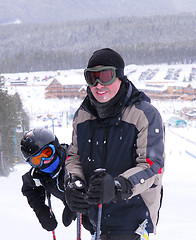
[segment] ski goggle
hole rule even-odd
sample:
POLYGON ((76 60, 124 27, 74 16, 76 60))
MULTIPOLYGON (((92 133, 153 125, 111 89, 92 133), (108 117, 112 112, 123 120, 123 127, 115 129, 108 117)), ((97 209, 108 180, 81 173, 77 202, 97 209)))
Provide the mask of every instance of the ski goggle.
POLYGON ((97 67, 89 68, 85 69, 84 72, 85 79, 88 85, 92 87, 93 86, 95 86, 99 83, 105 86, 109 85, 116 81, 116 68, 111 66, 100 66, 102 67, 97 67))
POLYGON ((50 160, 54 157, 55 149, 54 145, 50 144, 48 145, 47 145, 43 148, 35 155, 31 156, 28 160, 29 164, 34 167, 40 167, 42 166, 44 161, 46 160, 50 160))

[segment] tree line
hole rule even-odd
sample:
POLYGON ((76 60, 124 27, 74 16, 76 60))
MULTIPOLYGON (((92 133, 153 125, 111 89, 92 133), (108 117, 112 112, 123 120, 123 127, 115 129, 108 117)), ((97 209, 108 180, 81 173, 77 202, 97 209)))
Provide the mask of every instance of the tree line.
POLYGON ((183 14, 163 16, 143 17, 128 17, 106 20, 76 21, 63 23, 49 24, 24 24, 0 26, 0 73, 58 70, 76 68, 85 68, 88 60, 94 50, 104 47, 109 47, 119 51, 127 64, 155 64, 166 63, 170 64, 181 63, 192 63, 196 62, 196 14, 187 14, 183 14))
POLYGON ((0 76, 0 131, 0 176, 7 176, 10 172, 15 164, 22 159, 20 151, 20 140, 23 134, 23 131, 29 127, 29 121, 27 115, 23 109, 22 104, 20 98, 18 94, 10 95, 3 88, 3 78, 4 77, 0 76), (18 130, 19 127, 19 132, 18 130))

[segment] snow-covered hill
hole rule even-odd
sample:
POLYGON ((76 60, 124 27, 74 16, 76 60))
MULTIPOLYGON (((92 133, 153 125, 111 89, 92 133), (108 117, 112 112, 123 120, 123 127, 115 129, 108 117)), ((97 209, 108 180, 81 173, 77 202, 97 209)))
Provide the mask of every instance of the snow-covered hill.
MULTIPOLYGON (((150 240, 164 240, 168 239, 177 240, 183 239, 190 240, 194 239, 194 229, 196 225, 196 221, 195 217, 196 207, 195 203, 196 195, 195 187, 196 183, 196 177, 195 173, 196 163, 196 159, 186 154, 186 150, 190 151, 196 155, 195 146, 166 129, 166 162, 164 178, 163 177, 164 193, 163 204, 160 213, 160 218, 157 230, 157 235, 150 236, 150 240)), ((0 213, 1 239, 8 240, 14 239, 17 240, 35 240, 52 239, 52 233, 43 230, 32 210, 28 205, 26 199, 22 196, 21 189, 22 182, 21 177, 29 168, 29 164, 20 164, 15 167, 13 174, 12 172, 8 178, 0 177, 0 187, 1 191, 0 204, 0 213)), ((71 240, 76 239, 76 223, 75 221, 66 229, 61 222, 61 218, 63 207, 59 199, 52 198, 52 207, 58 221, 58 226, 56 230, 56 234, 57 240, 71 240)), ((63 130, 57 132, 57 136, 69 142, 71 135, 71 128, 64 127, 63 130)), ((196 133, 196 129, 186 130, 188 129, 174 129, 179 133, 185 136, 194 138, 196 133)), ((82 239, 90 240, 90 234, 82 228, 82 239)))
MULTIPOLYGON (((177 240, 183 239, 190 240, 195 239, 195 235, 194 231, 196 224, 195 214, 196 210, 195 200, 196 196, 195 185, 196 187, 196 177, 195 173, 196 165, 196 142, 195 138, 196 134, 196 127, 193 120, 188 123, 187 128, 170 128, 166 127, 166 157, 165 172, 163 180, 164 192, 163 204, 160 213, 160 218, 157 230, 157 235, 150 236, 150 240, 164 240, 168 239, 177 240)), ((21 177, 30 167, 27 163, 17 165, 8 178, 0 177, 0 187, 1 191, 0 202, 0 215, 1 239, 8 240, 14 239, 17 240, 35 240, 52 239, 52 233, 46 231, 42 229, 35 215, 28 205, 26 200, 21 193, 21 186, 22 184, 21 177)), ((54 131, 61 142, 70 143, 71 139, 72 126, 72 122, 71 118, 67 118, 67 113, 73 112, 80 105, 80 101, 63 99, 59 100, 48 100, 44 99, 44 87, 39 83, 34 84, 36 85, 15 87, 9 90, 16 91, 20 94, 23 104, 30 116, 31 120, 31 127, 44 126, 46 125, 52 129, 52 120, 55 124, 61 119, 61 126, 55 126, 54 131), (47 114, 51 114, 56 119, 47 118, 47 114)), ((62 210, 63 208, 61 201, 53 197, 52 202, 53 210, 59 223, 56 232, 57 240, 69 240, 76 239, 76 222, 73 222, 71 226, 65 229, 61 221, 62 210)), ((153 101, 152 103, 157 107, 161 114, 163 119, 167 119, 171 114, 181 112, 184 107, 196 108, 196 102, 191 102, 175 101, 169 102, 153 101)), ((82 239, 90 240, 90 234, 82 228, 82 239)), ((72 74, 70 70, 70 75, 67 73, 70 77, 70 82, 72 74)), ((12 76, 16 79, 19 75, 12 76)), ((33 76, 36 73, 28 73, 33 76)), ((135 81, 136 86, 139 81, 135 81)), ((146 70, 145 66, 142 71, 146 70)), ((42 77, 40 72, 40 78, 42 77)))
POLYGON ((1 0, 0 5, 0 24, 6 24, 19 20, 24 24, 31 23, 38 23, 61 22, 86 19, 95 19, 106 18, 140 16, 161 15, 178 14, 184 12, 194 12, 196 8, 194 0, 189 0, 188 2, 185 0, 161 0, 157 1, 149 0, 132 1, 120 0, 100 0, 98 6, 96 1, 89 0, 81 1, 59 0, 54 3, 47 0, 41 0, 43 1, 36 0, 32 1, 28 0, 24 1, 4 0, 1 0))

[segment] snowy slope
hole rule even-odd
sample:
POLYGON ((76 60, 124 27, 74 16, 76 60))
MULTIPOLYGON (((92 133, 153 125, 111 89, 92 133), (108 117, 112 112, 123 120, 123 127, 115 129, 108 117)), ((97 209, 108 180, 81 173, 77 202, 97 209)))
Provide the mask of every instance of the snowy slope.
MULTIPOLYGON (((195 168, 196 170, 196 160, 185 153, 187 149, 196 153, 194 145, 175 135, 168 129, 166 129, 166 167, 163 181, 164 189, 164 195, 163 204, 160 213, 160 218, 157 230, 157 235, 150 238, 156 240, 163 240, 167 239, 178 240, 183 239, 190 240, 194 239, 193 235, 195 236, 193 231, 196 224, 195 214, 196 212, 196 204, 195 206, 196 193, 195 189, 196 181, 195 168)), ((8 240, 14 239, 19 240, 35 240, 52 239, 52 234, 42 229, 38 221, 33 212, 28 205, 25 197, 23 197, 20 191, 22 182, 21 181, 21 177, 29 168, 28 164, 20 164, 15 167, 14 171, 8 178, 0 177, 0 184, 1 193, 0 202, 0 213, 1 239, 8 240)), ((57 240, 69 240, 76 239, 76 222, 73 222, 71 226, 67 228, 64 227, 61 221, 61 216, 63 208, 61 201, 52 197, 52 202, 53 210, 59 223, 56 232, 57 240)), ((190 132, 185 129, 179 129, 180 134, 186 135, 187 137, 192 136, 192 140, 196 133, 196 129, 194 129, 190 132)), ((82 239, 90 240, 90 236, 86 230, 82 229, 82 239)), ((67 131, 71 132, 70 126, 67 131)), ((69 136, 66 140, 69 141, 69 136)))
MULTIPOLYGON (((166 162, 164 178, 163 177, 164 193, 163 204, 160 213, 160 218, 157 230, 157 235, 150 237, 150 240, 164 240, 168 239, 177 240, 190 240, 195 239, 194 227, 196 226, 196 221, 195 217, 196 209, 196 193, 195 189, 196 183, 196 177, 195 173, 196 165, 196 138, 196 124, 193 124, 194 121, 188 123, 188 128, 166 128, 166 162), (193 155, 187 154, 187 151, 193 155)), ((0 177, 0 217, 1 235, 0 239, 7 240, 35 240, 52 239, 52 233, 43 230, 34 213, 29 207, 25 197, 22 196, 21 191, 22 182, 21 177, 30 167, 27 163, 17 165, 8 178, 0 177)), ((15 89, 20 95, 24 106, 31 118, 31 127, 47 126, 51 129, 52 119, 44 120, 44 117, 49 113, 56 117, 54 120, 55 124, 61 118, 62 127, 55 127, 54 131, 61 142, 70 143, 72 130, 71 119, 67 118, 66 112, 70 113, 76 109, 79 105, 81 101, 73 100, 48 100, 44 99, 44 90, 43 86, 28 87, 16 87, 15 89), (38 119, 37 115, 42 115, 43 117, 38 119)), ((53 197, 52 202, 53 210, 59 223, 56 232, 57 240, 67 240, 76 239, 76 222, 67 228, 62 225, 61 218, 63 207, 61 201, 53 197)), ((181 111, 185 107, 191 107, 196 108, 196 102, 181 102, 183 101, 164 102, 154 101, 153 103, 159 110, 164 120, 168 118, 174 111, 181 111)), ((82 239, 90 240, 90 234, 82 228, 82 239)))

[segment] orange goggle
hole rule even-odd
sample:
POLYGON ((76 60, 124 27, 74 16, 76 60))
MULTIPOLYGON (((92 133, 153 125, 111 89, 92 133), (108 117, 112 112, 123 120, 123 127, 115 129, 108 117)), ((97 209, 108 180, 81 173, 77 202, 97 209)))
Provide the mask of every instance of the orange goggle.
POLYGON ((53 158, 55 152, 55 148, 54 145, 50 144, 41 149, 41 151, 40 151, 35 155, 32 156, 28 159, 28 163, 29 162, 31 166, 36 167, 40 167, 42 166, 44 161, 47 160, 49 160, 53 158))

